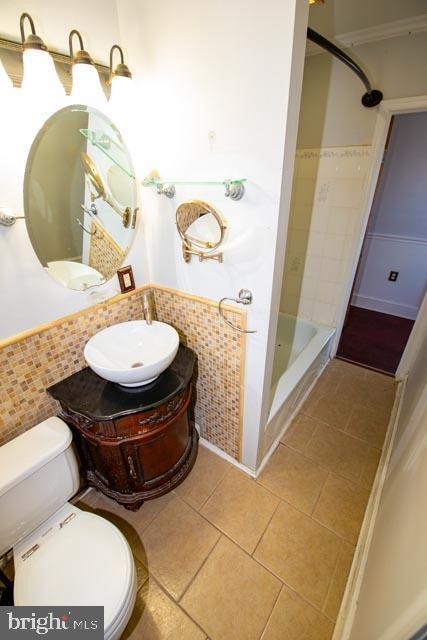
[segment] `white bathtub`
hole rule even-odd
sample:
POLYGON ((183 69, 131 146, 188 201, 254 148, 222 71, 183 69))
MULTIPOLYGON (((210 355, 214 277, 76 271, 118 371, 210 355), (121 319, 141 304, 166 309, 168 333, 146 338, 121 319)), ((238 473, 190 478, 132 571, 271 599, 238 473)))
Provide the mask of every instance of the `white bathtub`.
POLYGON ((271 391, 271 407, 267 423, 265 427, 263 451, 265 455, 273 447, 286 429, 308 392, 328 361, 332 339, 335 333, 335 328, 306 321, 287 314, 279 313, 271 391))

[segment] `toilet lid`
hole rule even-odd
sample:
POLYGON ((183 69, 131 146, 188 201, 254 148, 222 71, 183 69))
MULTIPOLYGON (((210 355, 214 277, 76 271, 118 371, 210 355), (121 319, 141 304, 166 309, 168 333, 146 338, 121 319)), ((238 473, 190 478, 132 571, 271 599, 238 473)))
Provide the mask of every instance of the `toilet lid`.
POLYGON ((124 537, 115 526, 102 517, 76 509, 72 510, 75 514, 65 526, 56 528, 50 536, 48 532, 37 540, 40 548, 25 560, 16 563, 14 594, 15 605, 35 605, 58 606, 98 605, 104 607, 104 629, 108 629, 118 616, 132 586, 134 568, 132 554, 124 537))

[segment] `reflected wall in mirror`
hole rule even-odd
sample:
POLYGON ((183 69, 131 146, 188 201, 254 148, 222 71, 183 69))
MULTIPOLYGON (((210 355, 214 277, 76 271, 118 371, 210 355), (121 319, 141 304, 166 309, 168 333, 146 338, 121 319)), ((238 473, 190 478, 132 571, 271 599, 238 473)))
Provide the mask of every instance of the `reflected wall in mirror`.
POLYGON ((192 200, 183 203, 179 206, 176 212, 176 219, 177 229, 182 241, 183 258, 186 262, 190 261, 192 255, 197 256, 201 262, 208 259, 214 259, 222 263, 223 254, 215 252, 223 241, 227 226, 225 221, 219 211, 212 205, 204 201, 198 200, 192 200))
POLYGON ((83 105, 73 105, 60 110, 48 119, 33 142, 27 162, 24 183, 24 204, 26 225, 33 248, 41 264, 56 281, 70 289, 81 290, 104 283, 114 275, 125 259, 134 238, 137 206, 137 187, 130 156, 115 125, 101 112, 83 105))

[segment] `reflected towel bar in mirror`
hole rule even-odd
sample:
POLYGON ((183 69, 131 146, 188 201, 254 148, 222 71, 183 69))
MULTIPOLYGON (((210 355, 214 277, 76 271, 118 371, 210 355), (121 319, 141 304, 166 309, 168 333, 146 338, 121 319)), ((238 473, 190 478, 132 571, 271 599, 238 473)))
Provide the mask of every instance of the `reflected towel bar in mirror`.
POLYGON ((97 236, 96 229, 93 231, 88 230, 81 221, 77 218, 76 217, 76 221, 83 231, 89 235, 93 236, 97 236))

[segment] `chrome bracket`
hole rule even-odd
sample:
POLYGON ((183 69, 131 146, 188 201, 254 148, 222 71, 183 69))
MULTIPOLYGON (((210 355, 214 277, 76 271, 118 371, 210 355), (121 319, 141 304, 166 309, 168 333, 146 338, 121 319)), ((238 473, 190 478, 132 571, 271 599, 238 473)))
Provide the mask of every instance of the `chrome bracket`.
POLYGON ((82 204, 81 207, 84 212, 91 216, 96 216, 98 215, 98 211, 95 203, 92 203, 89 208, 82 204))
POLYGON ((10 209, 0 207, 0 224, 4 226, 10 226, 14 225, 18 217, 24 217, 22 216, 16 216, 11 213, 10 209))
POLYGON ((243 198, 245 192, 245 188, 243 182, 235 183, 229 180, 225 180, 225 196, 230 198, 232 201, 237 201, 243 198))
POLYGON ((174 184, 157 184, 157 193, 160 195, 164 195, 168 198, 172 198, 174 197, 176 193, 176 189, 174 184))

